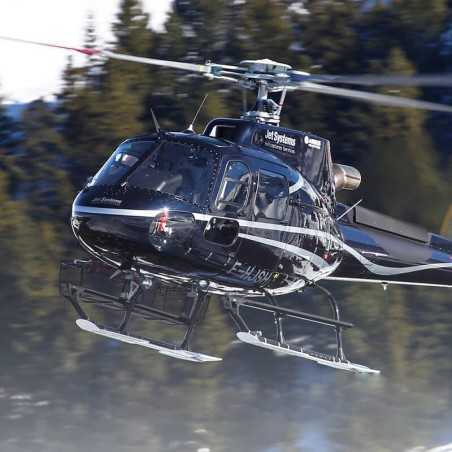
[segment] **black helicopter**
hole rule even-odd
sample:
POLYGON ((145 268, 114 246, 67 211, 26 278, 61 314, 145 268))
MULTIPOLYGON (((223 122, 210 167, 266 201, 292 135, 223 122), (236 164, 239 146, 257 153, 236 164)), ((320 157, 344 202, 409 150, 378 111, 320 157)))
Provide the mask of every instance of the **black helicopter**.
POLYGON ((336 202, 337 191, 357 189, 361 181, 359 170, 349 166, 333 163, 329 141, 312 134, 280 127, 279 122, 286 92, 296 90, 339 96, 390 106, 452 112, 452 107, 421 101, 335 87, 330 84, 451 86, 451 76, 428 75, 408 77, 397 75, 384 76, 368 75, 338 76, 311 74, 294 70, 288 65, 265 59, 243 61, 237 66, 208 63, 202 65, 129 56, 108 51, 58 46, 32 42, 105 57, 196 72, 210 79, 221 79, 258 92, 255 107, 238 119, 219 118, 211 120, 202 134, 195 133, 192 125, 184 132, 161 131, 153 113, 156 133, 124 140, 75 198, 72 209, 71 224, 75 237, 94 259, 62 263, 61 291, 78 313, 77 325, 84 330, 121 341, 150 348, 168 356, 198 362, 217 361, 221 358, 190 351, 190 337, 205 314, 210 294, 221 294, 226 310, 239 329, 238 339, 249 344, 308 359, 320 364, 360 373, 380 373, 373 369, 350 362, 343 352, 341 331, 354 325, 340 319, 338 306, 331 293, 318 284, 322 280, 427 286, 452 287, 452 241, 423 229, 356 205, 349 207, 336 202), (335 329, 337 348, 335 356, 315 352, 291 345, 285 338, 283 322, 286 317, 329 326, 335 329), (307 287, 314 287, 326 294, 334 316, 329 318, 280 306, 277 295, 303 292, 307 287), (133 335, 128 328, 132 317, 156 320, 187 328, 180 345, 133 335), (151 289, 155 283, 165 286, 180 286, 187 292, 182 311, 176 313, 152 302, 151 289), (86 274, 98 271, 100 263, 111 270, 111 279, 121 278, 122 288, 119 296, 85 287, 83 283, 86 274), (270 312, 274 316, 276 335, 273 340, 250 328, 242 313, 243 308, 270 312), (124 312, 119 327, 102 326, 90 321, 82 303, 92 303, 124 312), (80 271, 77 282, 63 275, 73 270, 80 271), (278 102, 271 98, 270 93, 281 93, 278 102), (259 301, 264 295, 268 302, 259 301))

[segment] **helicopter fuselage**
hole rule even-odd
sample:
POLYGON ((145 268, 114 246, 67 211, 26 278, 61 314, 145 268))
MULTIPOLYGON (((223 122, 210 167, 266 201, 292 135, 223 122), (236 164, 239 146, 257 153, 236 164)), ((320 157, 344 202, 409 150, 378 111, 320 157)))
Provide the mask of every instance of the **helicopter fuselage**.
POLYGON ((331 176, 328 172, 329 156, 322 150, 325 140, 288 130, 241 120, 213 120, 202 135, 191 133, 162 133, 134 138, 123 142, 92 180, 78 195, 73 204, 72 225, 74 233, 84 248, 97 257, 116 266, 130 265, 156 278, 181 284, 204 280, 208 282, 210 291, 222 294, 259 295, 264 289, 273 294, 290 293, 333 273, 342 260, 341 234, 333 217, 332 197, 323 195, 321 189, 331 189, 331 176), (299 169, 302 164, 316 174, 324 172, 324 180, 314 184, 299 169), (309 152, 304 163, 299 157, 300 145, 309 152))

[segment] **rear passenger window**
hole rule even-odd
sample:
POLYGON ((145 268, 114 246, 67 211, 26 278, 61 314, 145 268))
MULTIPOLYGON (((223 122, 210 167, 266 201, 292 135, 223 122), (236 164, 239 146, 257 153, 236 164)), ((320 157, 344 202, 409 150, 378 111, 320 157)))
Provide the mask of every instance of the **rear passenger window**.
POLYGON ((220 189, 216 205, 217 209, 226 211, 228 213, 238 213, 246 204, 249 195, 251 179, 251 175, 249 169, 244 163, 237 161, 232 161, 227 164, 224 177, 220 189))
POLYGON ((259 183, 254 206, 254 213, 257 218, 280 220, 284 219, 287 207, 288 195, 289 197, 287 180, 284 176, 268 171, 261 170, 259 173, 259 183))

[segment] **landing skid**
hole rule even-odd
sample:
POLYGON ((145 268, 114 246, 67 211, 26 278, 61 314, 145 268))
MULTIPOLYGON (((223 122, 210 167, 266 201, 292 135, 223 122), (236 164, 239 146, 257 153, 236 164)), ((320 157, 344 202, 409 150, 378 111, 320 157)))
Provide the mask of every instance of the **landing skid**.
POLYGON ((352 363, 346 360, 343 361, 334 356, 312 352, 303 351, 302 347, 295 348, 285 343, 282 344, 274 340, 266 338, 255 332, 238 332, 236 335, 239 340, 248 344, 272 350, 281 353, 307 359, 315 362, 320 365, 331 367, 338 369, 359 373, 374 374, 379 374, 380 370, 375 370, 365 366, 352 363))
MULTIPOLYGON (((86 287, 87 274, 93 274, 93 263, 89 261, 62 262, 60 269, 60 292, 73 306, 79 317, 76 321, 77 326, 84 331, 133 345, 138 345, 156 351, 162 355, 187 361, 202 363, 223 361, 220 358, 201 353, 190 351, 190 340, 198 325, 205 315, 208 305, 207 293, 203 289, 200 284, 191 287, 189 300, 182 303, 183 312, 177 314, 168 310, 155 305, 152 295, 146 294, 146 298, 150 303, 142 304, 143 295, 152 287, 152 280, 143 277, 137 272, 127 268, 118 270, 110 276, 109 280, 120 278, 122 285, 120 296, 116 296, 86 287), (128 330, 132 317, 139 317, 146 320, 156 320, 172 326, 185 327, 185 333, 180 344, 165 342, 132 334, 128 330), (105 326, 97 324, 90 319, 81 304, 93 304, 97 306, 119 312, 122 316, 118 326, 105 326), (76 277, 70 280, 63 277, 66 271, 76 272, 76 277)), ((100 272, 104 278, 106 273, 100 272)))
MULTIPOLYGON (((205 317, 209 301, 207 294, 208 281, 198 281, 187 287, 188 292, 178 305, 178 312, 174 311, 168 303, 178 299, 165 292, 161 304, 156 297, 152 280, 131 269, 130 263, 112 274, 110 268, 106 273, 109 284, 120 283, 120 294, 116 296, 93 288, 88 288, 85 280, 87 275, 96 274, 98 263, 90 261, 75 261, 62 263, 60 271, 60 292, 73 306, 79 317, 76 323, 82 330, 122 342, 147 348, 169 357, 200 363, 221 361, 221 358, 191 351, 190 341, 198 325, 205 317), (133 334, 130 329, 131 321, 135 316, 145 320, 156 320, 167 325, 185 328, 185 333, 179 343, 166 342, 133 334), (113 326, 98 325, 90 319, 82 306, 88 304, 114 311, 120 315, 119 321, 113 326), (66 270, 78 272, 78 279, 67 279, 63 275, 66 270)), ((247 298, 241 299, 226 297, 224 307, 238 328, 237 338, 242 342, 288 355, 306 359, 321 365, 351 372, 366 374, 379 374, 378 370, 350 362, 344 355, 341 331, 354 326, 340 319, 339 307, 332 294, 323 287, 315 286, 327 296, 333 314, 332 318, 325 317, 280 306, 270 293, 263 291, 269 303, 247 298), (329 326, 335 330, 336 344, 336 353, 332 355, 305 350, 303 347, 290 345, 284 329, 284 321, 288 318, 329 326), (275 339, 263 337, 262 334, 249 327, 241 314, 241 309, 253 309, 270 313, 274 316, 275 339)))
POLYGON ((342 339, 342 330, 346 328, 352 328, 353 325, 340 319, 339 308, 336 301, 330 292, 321 286, 314 286, 327 296, 334 318, 329 318, 299 311, 279 306, 275 299, 269 293, 265 292, 270 303, 229 298, 225 305, 226 309, 235 323, 241 331, 236 333, 237 338, 244 343, 271 350, 284 354, 310 360, 318 364, 346 371, 364 374, 379 374, 381 371, 350 362, 344 355, 342 339), (332 355, 305 350, 301 347, 295 347, 286 342, 283 324, 284 318, 291 318, 299 320, 328 326, 334 328, 336 337, 336 354, 332 355), (240 313, 240 308, 247 308, 265 311, 273 313, 276 330, 275 339, 266 338, 258 331, 252 331, 240 313))
POLYGON ((134 345, 137 345, 149 348, 157 351, 161 354, 175 358, 195 362, 213 362, 222 361, 222 358, 220 358, 179 348, 173 344, 166 343, 150 339, 137 336, 134 336, 105 327, 85 319, 77 319, 76 323, 78 327, 85 331, 134 345))

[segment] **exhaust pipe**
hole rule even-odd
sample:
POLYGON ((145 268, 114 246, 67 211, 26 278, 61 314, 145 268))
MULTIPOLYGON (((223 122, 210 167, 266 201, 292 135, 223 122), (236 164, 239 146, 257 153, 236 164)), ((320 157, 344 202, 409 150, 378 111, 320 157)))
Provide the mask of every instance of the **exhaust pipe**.
POLYGON ((347 190, 356 190, 360 186, 361 180, 361 175, 359 171, 355 168, 351 166, 341 164, 333 163, 333 169, 335 188, 336 191, 347 190))

